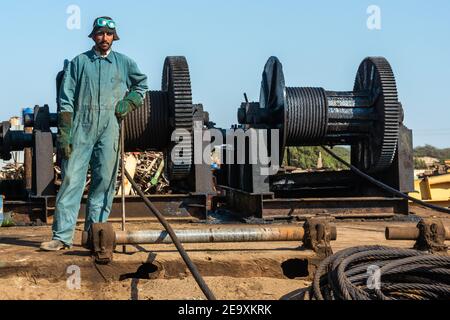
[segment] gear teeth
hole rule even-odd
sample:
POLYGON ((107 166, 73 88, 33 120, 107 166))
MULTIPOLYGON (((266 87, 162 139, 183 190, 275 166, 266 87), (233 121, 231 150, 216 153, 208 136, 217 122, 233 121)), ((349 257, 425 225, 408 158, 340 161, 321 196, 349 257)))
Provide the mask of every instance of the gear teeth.
MULTIPOLYGON (((397 150, 400 122, 400 108, 398 100, 398 96, 396 82, 392 69, 388 61, 383 57, 369 57, 364 60, 359 68, 355 83, 354 91, 367 90, 367 79, 366 77, 368 68, 374 68, 378 77, 374 79, 380 87, 380 94, 375 105, 380 108, 380 114, 384 118, 379 129, 372 132, 378 132, 382 131, 382 136, 381 143, 377 147, 376 159, 374 159, 367 171, 374 172, 379 172, 385 170, 391 166, 397 150)), ((375 141, 379 137, 375 137, 375 141)))
MULTIPOLYGON (((162 90, 168 92, 169 97, 170 117, 174 119, 174 130, 178 130, 182 129, 186 130, 192 134, 193 120, 193 109, 191 83, 189 68, 185 57, 167 57, 164 65, 162 90)), ((193 159, 193 141, 186 143, 181 142, 177 145, 172 143, 167 156, 170 157, 175 148, 183 149, 182 159, 184 163, 174 163, 174 161, 168 161, 169 165, 169 177, 173 180, 179 180, 187 178, 191 171, 193 159)))

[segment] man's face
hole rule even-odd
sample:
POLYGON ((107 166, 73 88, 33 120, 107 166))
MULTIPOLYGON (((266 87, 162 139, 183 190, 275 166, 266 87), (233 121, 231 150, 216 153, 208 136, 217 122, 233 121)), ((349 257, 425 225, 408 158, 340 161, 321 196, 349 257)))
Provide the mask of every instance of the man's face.
POLYGON ((113 42, 114 36, 115 35, 111 32, 101 32, 96 34, 95 33, 94 38, 93 38, 96 44, 97 48, 104 52, 107 52, 111 47, 113 42))

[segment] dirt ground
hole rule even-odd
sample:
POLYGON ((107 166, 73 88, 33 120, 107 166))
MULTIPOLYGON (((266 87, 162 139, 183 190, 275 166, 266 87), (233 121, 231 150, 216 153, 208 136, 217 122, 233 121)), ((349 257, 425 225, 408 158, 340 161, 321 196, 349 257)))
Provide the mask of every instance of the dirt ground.
MULTIPOLYGON (((51 227, 42 227, 0 228, 0 299, 61 300, 163 300, 169 299, 182 300, 200 300, 204 297, 173 245, 128 246, 126 254, 119 252, 115 254, 113 263, 108 266, 95 266, 88 252, 77 244, 72 249, 55 253, 43 253, 38 250, 40 243, 50 239, 51 227), (74 267, 79 271, 80 286, 76 286, 74 267)), ((270 300, 281 299, 294 295, 298 290, 309 286, 315 267, 319 261, 313 252, 300 248, 301 243, 289 242, 265 242, 254 243, 185 244, 186 249, 213 292, 219 299, 234 300, 270 300)), ((387 241, 383 238, 386 225, 416 225, 413 220, 400 218, 393 221, 336 221, 338 239, 331 244, 334 252, 353 246, 375 244, 408 248, 413 246, 413 241, 387 241)), ((158 223, 133 223, 128 225, 128 230, 162 230, 158 223)), ((217 228, 232 227, 232 225, 223 226, 200 224, 177 224, 173 228, 217 228)), ((448 216, 433 213, 423 210, 416 210, 419 215, 441 217, 448 226, 450 222, 448 216)), ((82 225, 77 226, 75 243, 80 243, 82 225)), ((118 224, 114 227, 120 229, 118 224)))

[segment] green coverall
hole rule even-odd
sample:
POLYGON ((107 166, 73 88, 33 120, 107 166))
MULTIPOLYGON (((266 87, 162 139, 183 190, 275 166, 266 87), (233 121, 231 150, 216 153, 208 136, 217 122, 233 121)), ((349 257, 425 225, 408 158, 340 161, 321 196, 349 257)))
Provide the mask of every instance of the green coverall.
POLYGON ((72 245, 76 223, 85 186, 87 172, 90 165, 92 176, 86 211, 86 217, 85 230, 88 231, 93 223, 106 222, 109 217, 115 192, 115 185, 117 176, 119 160, 119 123, 115 114, 115 108, 118 102, 123 99, 128 91, 138 93, 143 100, 148 89, 147 77, 141 73, 133 60, 122 54, 112 51, 104 58, 97 55, 93 49, 76 57, 67 67, 61 87, 59 99, 61 111, 73 113, 73 123, 71 133, 72 154, 69 160, 62 160, 63 182, 56 200, 56 209, 53 227, 53 240, 60 240, 68 246, 72 245))

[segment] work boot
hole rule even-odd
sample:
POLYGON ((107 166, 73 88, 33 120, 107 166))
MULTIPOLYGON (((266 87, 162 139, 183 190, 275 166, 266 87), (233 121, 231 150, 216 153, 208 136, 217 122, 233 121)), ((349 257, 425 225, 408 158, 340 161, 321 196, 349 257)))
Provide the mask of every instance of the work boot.
POLYGON ((64 250, 70 248, 69 246, 58 240, 53 240, 49 242, 45 242, 41 244, 40 249, 43 251, 55 251, 64 250))

